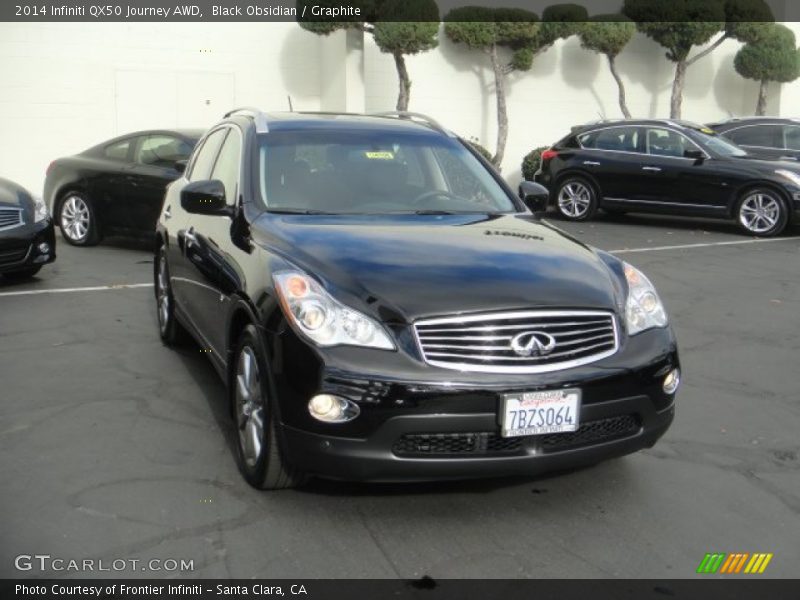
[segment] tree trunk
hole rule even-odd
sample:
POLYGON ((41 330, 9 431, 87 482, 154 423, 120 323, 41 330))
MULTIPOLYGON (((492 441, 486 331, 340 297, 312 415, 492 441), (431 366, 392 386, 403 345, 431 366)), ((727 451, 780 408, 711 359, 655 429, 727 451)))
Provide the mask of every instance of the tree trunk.
POLYGON ((500 169, 504 155, 508 132, 508 120, 505 90, 505 74, 502 65, 500 65, 497 53, 497 47, 494 43, 490 49, 489 53, 494 74, 495 81, 497 112, 497 127, 498 125, 496 152, 492 160, 493 164, 500 169))
POLYGON ((763 79, 760 83, 759 92, 756 109, 755 116, 763 116, 766 114, 767 96, 767 80, 763 79))
POLYGON ((676 63, 675 74, 672 89, 670 108, 670 118, 675 119, 681 119, 682 96, 685 82, 685 78, 687 65, 685 59, 676 63))
POLYGON ((609 54, 607 56, 610 70, 618 86, 619 94, 619 105, 624 117, 629 120, 631 116, 626 103, 626 97, 624 84, 616 69, 615 58, 613 55, 609 54))
POLYGON ((403 53, 398 52, 393 54, 399 79, 399 90, 396 108, 399 111, 407 111, 409 103, 411 82, 406 65, 403 53))

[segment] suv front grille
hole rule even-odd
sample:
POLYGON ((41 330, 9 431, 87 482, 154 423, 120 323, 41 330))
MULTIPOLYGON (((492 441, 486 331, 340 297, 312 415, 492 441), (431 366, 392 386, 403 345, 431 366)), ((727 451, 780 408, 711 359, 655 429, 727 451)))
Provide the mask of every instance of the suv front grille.
POLYGON ((617 440, 632 436, 639 432, 641 426, 639 418, 635 415, 622 415, 583 423, 577 431, 548 435, 504 438, 492 432, 409 434, 402 435, 395 443, 391 451, 397 456, 422 458, 429 457, 446 457, 509 456, 526 454, 529 449, 533 449, 535 453, 544 454, 617 440))
POLYGON ((15 208, 0 207, 0 230, 4 230, 14 228, 23 224, 22 211, 21 209, 15 208))
POLYGON ((421 320, 415 323, 415 330, 424 361, 434 366, 464 371, 507 373, 540 373, 565 369, 591 363, 614 354, 618 348, 618 334, 616 320, 612 313, 604 311, 556 311, 543 310, 507 312, 421 320), (531 355, 525 355, 526 347, 533 346, 531 355), (530 343, 534 333, 539 343, 530 343))

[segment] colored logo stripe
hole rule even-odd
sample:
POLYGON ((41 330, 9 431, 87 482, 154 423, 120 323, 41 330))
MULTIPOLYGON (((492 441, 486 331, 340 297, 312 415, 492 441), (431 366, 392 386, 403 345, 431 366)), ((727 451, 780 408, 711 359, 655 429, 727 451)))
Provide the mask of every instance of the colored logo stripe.
POLYGON ((748 553, 707 553, 704 557, 697 569, 696 573, 709 574, 738 574, 743 572, 745 574, 760 574, 765 572, 767 566, 773 557, 773 553, 756 553, 752 554, 748 553))

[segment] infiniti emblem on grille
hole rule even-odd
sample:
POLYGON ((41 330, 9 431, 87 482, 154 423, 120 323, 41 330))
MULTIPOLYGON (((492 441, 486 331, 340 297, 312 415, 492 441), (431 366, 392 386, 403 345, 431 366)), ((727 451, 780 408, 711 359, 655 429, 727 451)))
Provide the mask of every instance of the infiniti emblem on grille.
POLYGON ((539 331, 527 331, 514 336, 511 341, 511 348, 517 355, 526 357, 535 356, 544 356, 549 354, 556 347, 556 341, 552 335, 539 331))

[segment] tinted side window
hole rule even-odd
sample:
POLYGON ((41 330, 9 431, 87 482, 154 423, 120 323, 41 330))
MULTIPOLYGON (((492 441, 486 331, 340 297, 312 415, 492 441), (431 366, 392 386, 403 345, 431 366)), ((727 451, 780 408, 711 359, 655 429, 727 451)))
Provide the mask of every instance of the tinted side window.
POLYGON ((774 125, 757 125, 742 127, 723 134, 737 144, 745 146, 755 146, 771 148, 778 148, 782 147, 781 132, 781 127, 774 125))
POLYGON ((603 129, 578 136, 578 140, 583 148, 591 149, 608 150, 631 152, 639 152, 639 128, 635 127, 612 127, 614 128, 603 129))
POLYGON ((230 130, 220 152, 213 171, 211 178, 219 180, 224 184, 226 195, 227 204, 234 204, 236 200, 237 188, 239 177, 241 146, 240 136, 236 130, 230 130))
POLYGON ((800 151, 800 127, 796 126, 788 126, 784 128, 784 148, 797 151, 800 151))
POLYGON ((104 152, 104 156, 109 159, 122 161, 127 160, 130 146, 132 140, 128 139, 129 140, 120 141, 105 147, 104 152))
POLYGON ((161 135, 152 135, 144 138, 138 146, 134 156, 134 161, 138 163, 166 168, 173 168, 176 161, 185 159, 191 153, 191 145, 182 140, 171 136, 161 135))
POLYGON ((192 166, 191 171, 188 176, 189 181, 203 180, 210 179, 212 169, 220 147, 224 139, 227 129, 220 129, 208 136, 199 149, 192 166))
POLYGON ((648 128, 646 132, 646 145, 647 153, 652 155, 676 157, 684 157, 685 150, 696 150, 697 148, 693 143, 684 136, 672 130, 656 128, 648 128))

